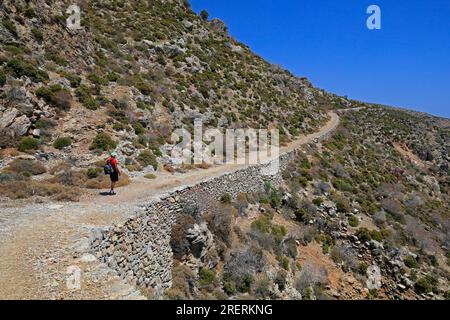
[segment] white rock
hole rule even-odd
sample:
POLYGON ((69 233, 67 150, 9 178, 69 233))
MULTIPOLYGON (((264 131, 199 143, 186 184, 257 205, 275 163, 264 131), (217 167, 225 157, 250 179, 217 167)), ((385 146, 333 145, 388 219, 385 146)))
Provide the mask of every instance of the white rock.
POLYGON ((81 262, 87 263, 91 263, 97 261, 97 259, 94 255, 87 253, 88 254, 83 254, 81 258, 80 259, 81 262))

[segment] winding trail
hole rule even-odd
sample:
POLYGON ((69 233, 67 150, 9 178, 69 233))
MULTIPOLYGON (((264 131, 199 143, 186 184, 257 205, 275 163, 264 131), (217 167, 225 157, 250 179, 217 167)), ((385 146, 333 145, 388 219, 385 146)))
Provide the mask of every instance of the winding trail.
MULTIPOLYGON (((104 197, 89 192, 79 203, 20 203, 16 202, 0 203, 0 299, 139 299, 145 297, 133 286, 126 283, 107 267, 96 260, 94 256, 87 254, 92 229, 106 227, 123 221, 152 198, 184 185, 192 185, 207 179, 225 174, 242 168, 247 165, 226 164, 205 169, 170 175, 165 173, 154 180, 142 178, 135 179, 130 185, 118 190, 118 195, 114 197, 104 197), (81 276, 80 281, 81 287, 70 287, 70 279, 76 279, 79 270, 81 276)), ((329 121, 317 132, 301 137, 280 149, 280 154, 296 149, 323 137, 335 130, 339 123, 339 116, 334 112, 329 112, 329 121)))

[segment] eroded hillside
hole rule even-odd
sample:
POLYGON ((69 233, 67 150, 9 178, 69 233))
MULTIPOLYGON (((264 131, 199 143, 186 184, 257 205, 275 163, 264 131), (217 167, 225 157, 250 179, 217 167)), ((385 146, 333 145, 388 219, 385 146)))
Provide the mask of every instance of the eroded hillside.
POLYGON ((172 230, 172 247, 174 254, 173 287, 166 293, 169 298, 207 298, 250 297, 264 299, 364 299, 368 298, 397 299, 418 299, 449 298, 449 240, 448 236, 450 207, 448 171, 448 120, 397 110, 377 108, 350 112, 343 115, 341 125, 332 137, 319 144, 310 144, 302 149, 283 173, 284 183, 279 189, 267 183, 264 193, 241 193, 235 200, 224 194, 219 203, 206 214, 199 217, 194 210, 184 212, 172 230), (398 151, 398 145, 407 146, 421 163, 415 164, 409 155, 398 151), (204 242, 190 242, 202 233, 204 242), (377 267, 378 278, 367 272, 377 267), (196 258, 203 249, 201 264, 196 258))

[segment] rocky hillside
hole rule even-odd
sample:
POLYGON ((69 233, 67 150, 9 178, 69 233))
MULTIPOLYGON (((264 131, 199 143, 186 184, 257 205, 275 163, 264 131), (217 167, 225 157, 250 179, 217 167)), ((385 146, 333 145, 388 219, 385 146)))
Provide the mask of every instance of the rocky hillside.
MULTIPOLYGON (((193 133, 193 118, 202 118, 205 127, 226 128, 244 127, 259 128, 280 128, 281 142, 287 142, 300 134, 313 131, 326 120, 325 109, 348 107, 356 103, 314 88, 305 78, 298 78, 281 68, 268 63, 250 51, 248 47, 230 37, 224 24, 218 19, 209 20, 198 16, 190 9, 187 1, 80 1, 82 29, 74 31, 67 28, 66 17, 71 1, 5 1, 0 4, 0 144, 2 161, 0 168, 29 175, 40 175, 44 169, 36 171, 27 167, 44 166, 51 179, 49 187, 42 191, 37 185, 35 194, 51 195, 56 193, 54 183, 82 187, 96 187, 106 182, 98 178, 99 169, 96 163, 104 160, 106 152, 116 149, 127 174, 134 176, 139 172, 149 173, 160 167, 172 172, 193 169, 170 157, 174 142, 170 137, 175 128, 184 128, 193 133), (7 166, 18 157, 22 160, 17 170, 7 166), (68 170, 77 179, 68 179, 57 174, 68 170)), ((28 192, 22 192, 15 197, 27 197, 28 192)), ((17 180, 10 175, 2 180, 17 180)), ((69 194, 62 199, 73 198, 69 194)))
POLYGON ((223 22, 194 14, 186 0, 80 0, 82 30, 67 29, 66 12, 72 1, 22 0, 2 0, 0 8, 0 200, 10 205, 11 200, 30 198, 34 201, 77 201, 84 190, 108 188, 109 181, 101 172, 108 152, 116 151, 124 173, 119 186, 127 185, 135 178, 159 179, 166 174, 208 169, 209 164, 190 166, 170 156, 175 144, 171 137, 175 129, 184 128, 193 133, 193 119, 203 119, 204 128, 279 128, 281 143, 288 143, 300 135, 317 131, 328 119, 327 111, 360 108, 341 112, 341 125, 329 139, 304 146, 284 172, 281 187, 267 183, 262 192, 242 192, 236 197, 225 194, 201 215, 195 207, 184 207, 170 233, 170 247, 173 258, 172 287, 163 294, 172 299, 229 298, 289 299, 438 299, 449 298, 450 121, 423 114, 357 102, 315 88, 307 79, 297 77, 255 55, 248 47, 229 36, 223 22))
POLYGON ((174 253, 173 287, 165 293, 170 298, 202 298, 317 299, 449 299, 450 257, 449 244, 450 196, 448 162, 450 121, 398 110, 376 108, 349 112, 342 116, 342 124, 334 135, 322 143, 311 144, 298 153, 283 174, 284 182, 279 189, 267 183, 265 191, 257 193, 241 193, 235 200, 224 194, 220 202, 206 214, 200 217, 192 210, 186 210, 172 229, 172 249, 174 253))

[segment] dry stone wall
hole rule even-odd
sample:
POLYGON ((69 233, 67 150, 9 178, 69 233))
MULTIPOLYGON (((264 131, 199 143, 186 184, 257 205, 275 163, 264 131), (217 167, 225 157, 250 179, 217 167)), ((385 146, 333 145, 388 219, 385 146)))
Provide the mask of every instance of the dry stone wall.
POLYGON ((99 259, 118 272, 120 276, 140 287, 153 289, 158 296, 165 290, 171 287, 173 255, 170 244, 172 226, 176 221, 178 215, 182 213, 184 209, 195 207, 200 213, 204 212, 213 201, 218 201, 223 194, 228 193, 234 198, 241 192, 249 193, 263 190, 265 183, 269 182, 275 186, 279 186, 282 180, 281 172, 285 169, 288 163, 296 154, 295 150, 282 155, 279 162, 280 168, 275 174, 269 175, 265 174, 270 164, 252 165, 236 171, 212 178, 194 185, 182 187, 150 201, 124 223, 101 231, 94 238, 92 245, 93 250, 99 259))

